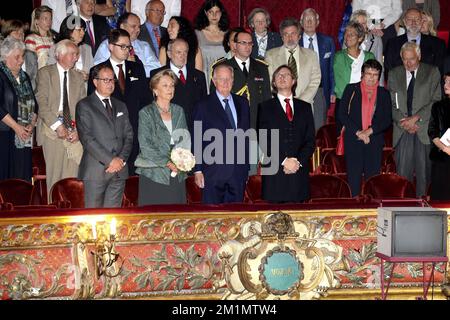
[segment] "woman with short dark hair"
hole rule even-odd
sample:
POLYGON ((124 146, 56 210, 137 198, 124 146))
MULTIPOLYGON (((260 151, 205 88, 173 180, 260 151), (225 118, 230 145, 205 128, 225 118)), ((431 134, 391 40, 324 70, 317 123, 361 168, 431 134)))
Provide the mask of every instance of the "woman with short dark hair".
POLYGON ((342 95, 341 103, 339 111, 337 115, 340 121, 345 128, 344 135, 345 156, 347 171, 347 179, 351 189, 352 195, 354 197, 360 194, 361 181, 363 174, 366 181, 371 176, 381 173, 382 155, 384 144, 384 133, 392 125, 392 109, 391 98, 388 90, 378 85, 382 70, 381 64, 376 59, 369 59, 363 65, 361 69, 361 81, 357 83, 347 85, 342 95))

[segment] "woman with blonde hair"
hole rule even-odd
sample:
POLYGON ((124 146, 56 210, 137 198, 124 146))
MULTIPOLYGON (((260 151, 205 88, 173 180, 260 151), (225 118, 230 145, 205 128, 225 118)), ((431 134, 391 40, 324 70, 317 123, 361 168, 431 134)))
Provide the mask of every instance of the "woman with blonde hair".
POLYGON ((425 11, 423 11, 421 12, 422 20, 421 33, 437 37, 437 32, 435 28, 433 18, 431 14, 425 11))
POLYGON ((25 44, 27 49, 32 51, 36 53, 38 58, 38 69, 39 69, 46 65, 48 61, 49 53, 50 48, 54 45, 54 36, 51 30, 52 22, 52 9, 47 6, 40 6, 33 10, 30 29, 31 33, 25 39, 25 44))

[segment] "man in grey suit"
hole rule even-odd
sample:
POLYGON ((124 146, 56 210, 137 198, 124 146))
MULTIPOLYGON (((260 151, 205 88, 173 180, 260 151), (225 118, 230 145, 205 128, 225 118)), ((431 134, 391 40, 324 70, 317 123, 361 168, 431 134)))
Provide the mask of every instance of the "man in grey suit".
POLYGON ((430 141, 427 133, 432 105, 441 99, 440 74, 436 67, 420 62, 421 56, 420 48, 416 43, 408 42, 402 46, 400 54, 404 65, 394 68, 389 74, 388 85, 391 95, 393 109, 392 113, 393 121, 393 144, 395 148, 396 165, 398 174, 405 177, 412 182, 415 174, 416 180, 416 196, 420 197, 426 194, 431 172, 429 156, 430 150, 430 141))
POLYGON ((76 118, 80 140, 83 145, 84 153, 80 165, 78 177, 84 181, 84 187, 85 207, 120 207, 126 180, 128 176, 128 169, 126 162, 130 154, 133 144, 133 131, 129 120, 127 107, 123 102, 111 96, 114 91, 115 83, 114 72, 110 66, 102 64, 93 68, 92 73, 94 85, 96 89, 92 94, 79 102, 76 107, 76 118))
POLYGON ((147 4, 145 9, 146 17, 147 18, 145 23, 141 25, 140 29, 140 33, 138 39, 147 42, 150 46, 154 53, 157 58, 159 58, 160 43, 161 39, 168 36, 166 28, 161 26, 164 19, 165 13, 165 7, 163 2, 159 0, 150 0, 147 4))

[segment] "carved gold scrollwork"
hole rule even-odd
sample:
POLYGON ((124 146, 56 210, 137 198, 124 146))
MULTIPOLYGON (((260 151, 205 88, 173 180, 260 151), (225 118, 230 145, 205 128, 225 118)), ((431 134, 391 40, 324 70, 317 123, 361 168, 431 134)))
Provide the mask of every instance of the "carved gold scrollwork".
POLYGON ((336 220, 332 221, 331 225, 331 229, 335 230, 336 232, 341 234, 344 236, 374 236, 375 234, 377 222, 376 220, 365 217, 347 217, 342 220, 336 220))

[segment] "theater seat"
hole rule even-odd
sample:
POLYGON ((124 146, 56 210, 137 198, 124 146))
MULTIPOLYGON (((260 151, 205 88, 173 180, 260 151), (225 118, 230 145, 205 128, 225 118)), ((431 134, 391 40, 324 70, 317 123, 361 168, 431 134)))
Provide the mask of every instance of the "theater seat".
POLYGON ((14 206, 19 205, 31 205, 38 204, 41 202, 37 194, 36 196, 35 190, 33 186, 30 182, 24 180, 18 179, 8 179, 6 180, 0 181, 0 191, 2 202, 10 203, 14 206))
POLYGON ((84 208, 84 188, 83 181, 73 177, 60 180, 54 184, 50 191, 52 204, 56 205, 59 208, 84 208))
POLYGON ((253 176, 249 176, 246 186, 244 202, 249 203, 265 203, 267 202, 262 199, 262 176, 260 175, 251 175, 253 176))
POLYGON ((138 206, 139 184, 139 176, 135 175, 136 176, 130 176, 126 181, 124 192, 123 208, 124 207, 134 207, 138 206))
POLYGON ((45 159, 43 153, 42 146, 37 146, 32 148, 32 160, 33 184, 36 190, 35 192, 39 195, 43 205, 47 204, 47 200, 48 196, 47 197, 46 174, 46 170, 45 159))
POLYGON ((336 125, 337 124, 333 123, 331 124, 327 124, 319 128, 319 129, 316 134, 316 143, 317 147, 321 148, 322 150, 333 149, 336 147, 337 141, 336 129, 336 125))
POLYGON ((381 199, 404 198, 416 198, 416 191, 414 185, 409 181, 405 178, 398 175, 394 173, 386 173, 373 176, 366 181, 364 185, 362 190, 362 194, 371 196, 375 199, 381 199))
POLYGON ((383 152, 383 157, 381 171, 383 173, 396 173, 396 167, 394 150, 390 149, 384 149, 383 152))
POLYGON ((351 193, 350 188, 346 181, 341 178, 327 174, 318 174, 310 176, 310 199, 321 198, 351 198, 351 193))
POLYGON ((336 155, 336 153, 334 149, 326 153, 323 158, 321 166, 321 172, 339 176, 345 180, 347 175, 346 172, 346 168, 345 157, 336 155))
POLYGON ((190 204, 200 204, 202 199, 202 192, 200 188, 195 184, 195 178, 194 176, 190 176, 185 180, 186 186, 186 191, 187 203, 190 204))

